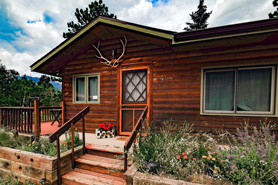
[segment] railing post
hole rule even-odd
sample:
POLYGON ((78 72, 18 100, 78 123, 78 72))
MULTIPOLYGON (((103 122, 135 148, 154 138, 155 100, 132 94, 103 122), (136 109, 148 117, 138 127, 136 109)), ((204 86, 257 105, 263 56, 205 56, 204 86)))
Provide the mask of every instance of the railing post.
POLYGON ((85 143, 85 126, 84 113, 82 115, 82 132, 83 146, 83 154, 87 153, 86 152, 85 143))
POLYGON ((56 143, 57 147, 56 145, 57 149, 57 173, 58 181, 58 185, 61 185, 61 178, 60 169, 61 171, 60 166, 60 146, 59 137, 57 133, 56 139, 56 143))
POLYGON ((71 123, 71 142, 72 156, 72 161, 71 159, 72 163, 72 168, 73 170, 75 166, 74 157, 74 125, 75 124, 71 123))
POLYGON ((35 136, 36 140, 39 140, 40 134, 40 117, 39 104, 39 100, 36 100, 35 98, 34 103, 34 126, 35 136))
POLYGON ((62 102, 62 125, 64 125, 65 121, 65 105, 63 100, 62 102))
POLYGON ((127 170, 127 157, 128 159, 127 155, 127 151, 125 151, 124 156, 124 172, 128 171, 127 170))

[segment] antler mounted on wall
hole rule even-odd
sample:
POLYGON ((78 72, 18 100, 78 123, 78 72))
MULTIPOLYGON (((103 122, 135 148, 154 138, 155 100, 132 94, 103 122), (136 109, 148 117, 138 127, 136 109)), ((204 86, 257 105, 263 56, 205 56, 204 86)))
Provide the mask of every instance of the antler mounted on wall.
POLYGON ((123 49, 121 54, 120 57, 119 57, 116 59, 114 59, 114 50, 112 50, 112 55, 113 59, 111 60, 109 60, 102 55, 99 49, 100 42, 98 42, 98 46, 97 47, 94 45, 92 45, 96 50, 98 52, 99 56, 96 55, 97 58, 104 60, 105 61, 99 61, 102 63, 106 64, 108 66, 112 67, 116 67, 118 66, 120 62, 119 61, 124 55, 126 46, 127 44, 127 40, 125 36, 124 35, 125 43, 120 39, 120 41, 122 45, 123 49))

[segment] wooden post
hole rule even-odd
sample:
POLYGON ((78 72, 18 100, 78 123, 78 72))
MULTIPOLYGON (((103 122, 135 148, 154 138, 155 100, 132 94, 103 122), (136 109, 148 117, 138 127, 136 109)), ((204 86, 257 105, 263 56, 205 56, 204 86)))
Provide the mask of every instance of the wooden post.
POLYGON ((86 152, 85 143, 85 126, 84 113, 82 115, 82 130, 83 144, 83 154, 87 153, 86 152))
POLYGON ((57 143, 56 142, 57 146, 56 145, 57 149, 57 173, 58 181, 58 185, 61 185, 61 176, 60 172, 61 174, 60 159, 60 146, 59 137, 57 133, 56 139, 57 143))
POLYGON ((65 121, 65 105, 63 100, 62 102, 62 125, 64 125, 65 121))
POLYGON ((36 140, 39 140, 40 134, 40 117, 39 104, 39 100, 36 100, 35 98, 34 103, 34 128, 35 136, 36 140))
POLYGON ((127 152, 126 154, 127 150, 124 154, 124 172, 128 171, 127 170, 127 152))
POLYGON ((72 155, 72 168, 73 170, 75 166, 74 159, 74 126, 72 122, 71 125, 71 141, 72 155))

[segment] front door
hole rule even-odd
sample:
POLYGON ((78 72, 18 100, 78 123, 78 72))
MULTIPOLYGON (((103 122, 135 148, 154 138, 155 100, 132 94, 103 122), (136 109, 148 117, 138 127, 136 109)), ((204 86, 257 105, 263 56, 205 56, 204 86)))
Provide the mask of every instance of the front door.
MULTIPOLYGON (((121 98, 120 107, 120 135, 129 135, 132 131, 134 127, 145 107, 145 106, 149 105, 149 72, 149 67, 142 67, 144 68, 122 69, 121 72, 121 85, 120 89, 121 93, 120 94, 121 98)), ((147 114, 147 119, 149 117, 147 114)))

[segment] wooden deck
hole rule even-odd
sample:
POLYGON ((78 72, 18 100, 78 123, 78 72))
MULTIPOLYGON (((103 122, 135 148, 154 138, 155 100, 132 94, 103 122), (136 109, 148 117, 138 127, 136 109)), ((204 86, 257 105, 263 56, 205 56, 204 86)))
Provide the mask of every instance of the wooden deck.
POLYGON ((49 122, 42 122, 41 125, 41 133, 42 137, 44 135, 51 135, 49 134, 53 133, 61 127, 58 127, 58 123, 57 121, 52 125, 51 126, 52 121, 49 122))

